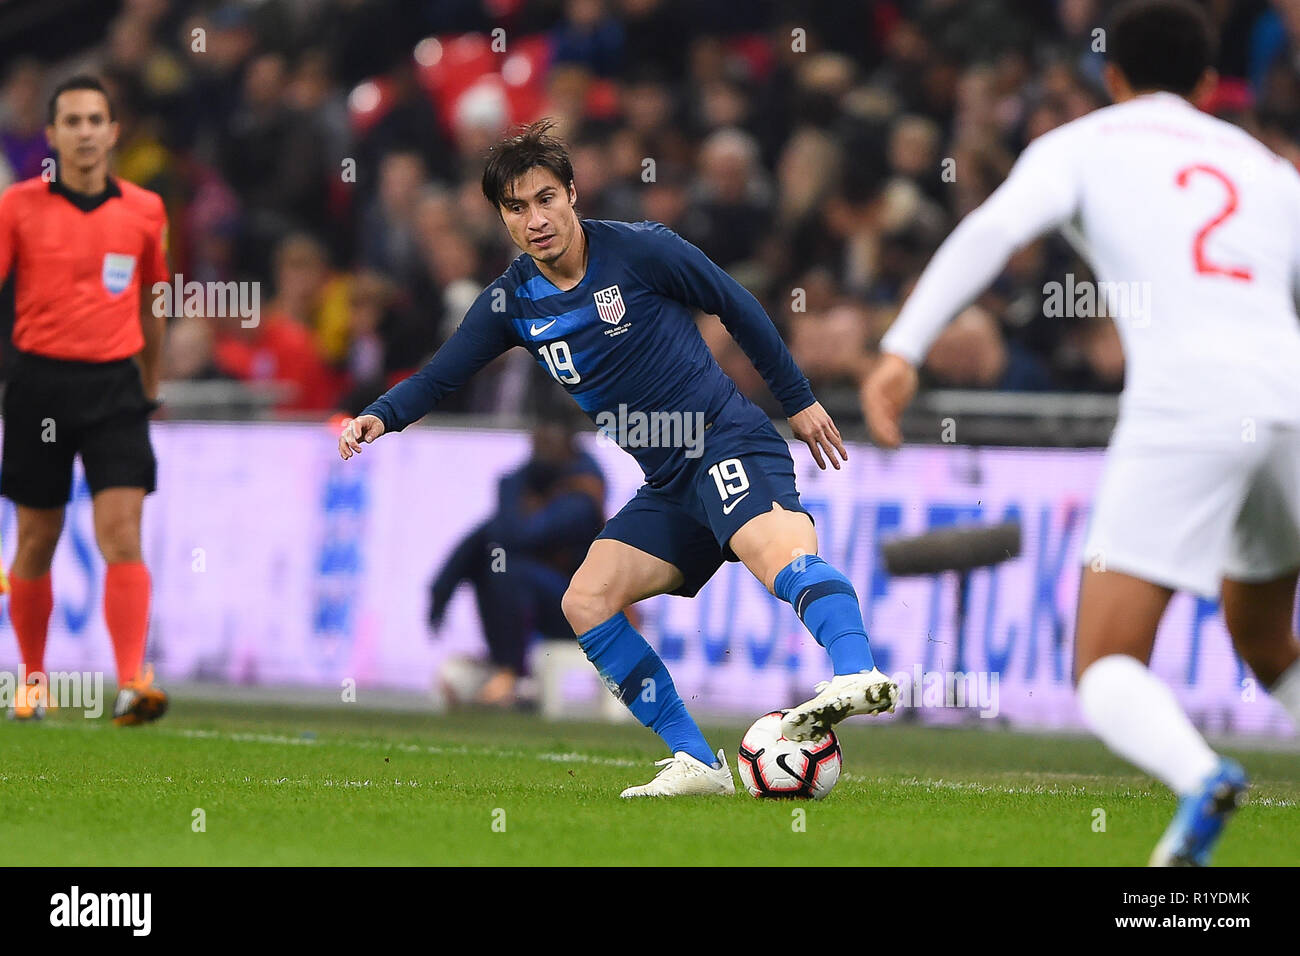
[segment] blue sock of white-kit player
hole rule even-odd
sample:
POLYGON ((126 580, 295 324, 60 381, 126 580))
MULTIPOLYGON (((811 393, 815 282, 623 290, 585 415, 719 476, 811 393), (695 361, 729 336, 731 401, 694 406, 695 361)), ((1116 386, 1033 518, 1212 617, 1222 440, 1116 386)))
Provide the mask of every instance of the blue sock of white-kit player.
POLYGON ((835 675, 855 673, 872 669, 874 663, 856 593, 848 578, 817 555, 804 555, 797 558, 779 572, 774 583, 774 595, 790 604, 818 643, 828 651, 835 675))
POLYGON ((716 766, 717 758, 683 703, 663 662, 641 635, 634 628, 621 611, 601 624, 579 636, 579 644, 590 661, 595 665, 606 684, 641 722, 661 736, 671 753, 684 751, 709 766, 716 766))

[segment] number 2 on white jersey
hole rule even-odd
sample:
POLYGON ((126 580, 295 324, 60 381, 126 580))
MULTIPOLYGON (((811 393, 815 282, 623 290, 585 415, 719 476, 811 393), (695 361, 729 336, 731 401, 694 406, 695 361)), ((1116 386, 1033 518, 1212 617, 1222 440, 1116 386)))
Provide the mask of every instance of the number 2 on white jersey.
POLYGON ((1238 190, 1232 180, 1220 170, 1207 164, 1197 164, 1185 167, 1176 173, 1175 182, 1181 188, 1186 188, 1193 173, 1199 173, 1217 180, 1226 189, 1227 201, 1220 211, 1197 232, 1193 242, 1193 256, 1197 273, 1207 275, 1217 275, 1241 281, 1252 281, 1253 275, 1249 268, 1241 266, 1227 266, 1211 262, 1205 251, 1205 245, 1210 233, 1233 215, 1238 210, 1238 190))
POLYGON ((573 364, 571 353, 566 341, 559 340, 554 342, 541 345, 537 352, 543 359, 550 373, 558 382, 568 385, 578 384, 582 379, 573 364))

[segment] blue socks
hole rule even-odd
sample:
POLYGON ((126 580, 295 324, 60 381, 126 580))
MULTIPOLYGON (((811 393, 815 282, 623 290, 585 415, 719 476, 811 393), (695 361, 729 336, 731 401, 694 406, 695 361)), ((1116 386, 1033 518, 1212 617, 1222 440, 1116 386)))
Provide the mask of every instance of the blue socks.
POLYGON ((804 555, 797 558, 778 573, 774 583, 774 595, 790 604, 817 642, 829 652, 835 676, 872 669, 874 665, 856 593, 848 579, 840 572, 815 555, 804 555))
POLYGON ((647 642, 632 626, 621 612, 578 637, 579 644, 589 660, 595 665, 605 683, 642 724, 655 731, 673 752, 684 751, 709 766, 717 764, 717 758, 680 698, 664 664, 647 642))
MULTIPOLYGON (((672 753, 683 751, 711 767, 718 759, 684 705, 662 660, 621 612, 579 636, 578 643, 606 684, 643 725, 657 732, 672 753)), ((874 664, 855 590, 845 576, 814 554, 799 557, 779 572, 774 585, 775 596, 791 604, 816 641, 827 650, 836 676, 873 669, 874 664)))

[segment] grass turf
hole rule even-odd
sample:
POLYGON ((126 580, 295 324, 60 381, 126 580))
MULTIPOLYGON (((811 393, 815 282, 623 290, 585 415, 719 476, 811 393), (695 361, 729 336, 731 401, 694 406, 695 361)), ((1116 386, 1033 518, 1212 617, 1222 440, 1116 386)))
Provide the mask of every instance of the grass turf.
MULTIPOLYGON (((1174 810, 1173 796, 1087 739, 851 722, 841 729, 846 775, 823 803, 758 802, 747 795, 673 801, 621 801, 621 788, 650 779, 662 754, 658 739, 640 727, 577 723, 549 724, 523 715, 466 713, 444 716, 367 711, 350 704, 328 709, 177 701, 164 721, 146 728, 121 729, 71 713, 55 713, 42 724, 0 724, 0 846, 27 865, 437 865, 441 864, 680 865, 1142 865, 1174 810), (1096 809, 1105 811, 1105 832, 1095 832, 1096 809), (204 832, 194 832, 196 809, 203 810, 204 832), (805 832, 796 832, 797 810, 804 810, 805 832)), ((1300 859, 1300 755, 1292 753, 1236 752, 1254 778, 1252 801, 1235 818, 1215 857, 1222 865, 1296 865, 1300 859)), ((740 728, 705 728, 733 764, 740 728)))

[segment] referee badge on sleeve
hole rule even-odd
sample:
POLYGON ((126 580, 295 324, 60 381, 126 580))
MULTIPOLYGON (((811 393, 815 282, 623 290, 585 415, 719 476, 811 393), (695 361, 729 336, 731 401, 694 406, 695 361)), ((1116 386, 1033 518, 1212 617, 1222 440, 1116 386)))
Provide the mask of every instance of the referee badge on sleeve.
POLYGON ((129 286, 134 274, 136 259, 133 255, 114 253, 106 253, 104 258, 102 272, 102 281, 109 293, 116 295, 126 290, 129 286))

